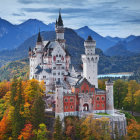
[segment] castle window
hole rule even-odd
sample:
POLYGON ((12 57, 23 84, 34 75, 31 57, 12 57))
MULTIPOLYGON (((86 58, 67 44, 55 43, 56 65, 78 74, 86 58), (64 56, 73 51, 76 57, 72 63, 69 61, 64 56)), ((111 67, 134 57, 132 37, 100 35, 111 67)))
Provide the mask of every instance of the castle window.
POLYGON ((65 106, 65 109, 68 109, 68 106, 65 106))
POLYGON ((73 102, 73 99, 71 97, 70 102, 73 102))
POLYGON ((58 55, 55 56, 58 57, 58 55))
POLYGON ((61 68, 64 69, 64 67, 61 68))
POLYGON ((53 75, 56 75, 56 73, 53 73, 53 75))
POLYGON ((97 107, 100 107, 99 103, 98 105, 97 103, 97 107))
POLYGON ((60 75, 60 72, 57 74, 60 75))
POLYGON ((53 67, 53 69, 56 69, 56 67, 53 67))
POLYGON ((104 107, 104 104, 102 104, 102 107, 104 107))
POLYGON ((68 100, 69 99, 65 98, 65 102, 68 102, 68 100))
POLYGON ((101 99, 98 97, 95 99, 99 101, 101 99))
POLYGON ((104 96, 103 98, 102 96, 102 100, 105 100, 104 96))
POLYGON ((55 57, 54 55, 53 60, 56 61, 56 56, 55 57))
POLYGON ((71 110, 73 107, 74 106, 71 106, 71 110))
POLYGON ((84 93, 84 90, 81 92, 84 93))
POLYGON ((86 93, 88 93, 88 90, 86 90, 86 93))
POLYGON ((58 56, 61 57, 61 55, 58 56))
POLYGON ((46 77, 47 76, 43 76, 44 80, 46 77))

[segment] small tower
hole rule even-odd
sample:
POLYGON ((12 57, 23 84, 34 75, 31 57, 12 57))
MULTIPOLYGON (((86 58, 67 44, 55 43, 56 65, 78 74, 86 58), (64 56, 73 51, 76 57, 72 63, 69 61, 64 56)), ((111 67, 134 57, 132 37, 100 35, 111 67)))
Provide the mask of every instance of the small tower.
POLYGON ((113 92, 113 83, 109 78, 109 80, 105 82, 106 86, 106 113, 109 114, 114 114, 114 105, 113 92))
POLYGON ((31 80, 34 76, 35 69, 37 66, 42 64, 43 62, 43 57, 42 59, 43 51, 43 44, 41 36, 40 31, 39 31, 37 39, 36 46, 34 49, 35 50, 30 51, 32 50, 29 48, 29 52, 30 66, 30 78, 31 80))
POLYGON ((55 107, 55 117, 59 116, 61 121, 64 119, 64 112, 63 97, 63 87, 60 82, 59 80, 56 84, 55 91, 55 102, 56 100, 55 107))
POLYGON ((85 77, 93 86, 94 84, 97 89, 98 87, 98 76, 97 78, 98 74, 97 76, 98 72, 98 67, 99 55, 96 55, 95 52, 96 43, 92 38, 91 36, 88 36, 88 38, 84 43, 85 49, 85 53, 86 54, 82 55, 83 67, 83 77, 85 77))
POLYGON ((55 30, 56 32, 56 42, 57 40, 64 49, 65 47, 65 43, 64 34, 64 30, 63 21, 61 15, 61 11, 59 11, 59 15, 58 20, 56 20, 55 30))
POLYGON ((39 31, 37 40, 35 49, 36 53, 36 66, 39 65, 41 65, 43 62, 42 58, 43 50, 43 45, 42 38, 40 32, 41 31, 39 31))

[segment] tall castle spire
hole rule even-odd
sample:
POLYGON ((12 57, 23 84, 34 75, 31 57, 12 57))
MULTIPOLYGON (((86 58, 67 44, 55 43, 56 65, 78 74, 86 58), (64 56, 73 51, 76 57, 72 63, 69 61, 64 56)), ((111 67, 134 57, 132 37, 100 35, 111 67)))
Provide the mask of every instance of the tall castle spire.
POLYGON ((39 31, 37 41, 38 43, 42 42, 42 38, 40 32, 40 28, 39 31))
POLYGON ((56 24, 55 28, 56 34, 56 39, 63 48, 65 48, 65 44, 64 33, 64 28, 63 21, 61 15, 61 10, 60 8, 59 13, 58 20, 56 20, 56 24))
POLYGON ((63 21, 61 15, 61 8, 59 11, 58 24, 57 22, 58 26, 63 26, 63 21))

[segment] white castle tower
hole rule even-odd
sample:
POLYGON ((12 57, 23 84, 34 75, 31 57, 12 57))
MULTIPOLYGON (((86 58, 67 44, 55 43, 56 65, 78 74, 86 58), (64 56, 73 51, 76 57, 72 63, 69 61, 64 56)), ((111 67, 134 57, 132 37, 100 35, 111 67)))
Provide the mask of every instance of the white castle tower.
POLYGON ((56 41, 58 41, 60 45, 64 48, 65 48, 65 43, 64 34, 64 30, 63 21, 61 16, 61 12, 59 10, 59 15, 58 20, 56 20, 55 30, 56 32, 56 41))
POLYGON ((106 113, 109 114, 114 114, 114 105, 113 92, 113 83, 109 78, 109 80, 105 82, 106 86, 106 113))
POLYGON ((35 52, 31 51, 33 50, 29 49, 30 65, 30 79, 35 78, 34 75, 35 69, 37 66, 42 64, 43 62, 43 57, 42 59, 43 51, 43 44, 42 39, 40 33, 40 31, 39 31, 37 40, 35 50, 34 48, 35 52), (34 56, 33 57, 33 53, 36 55, 34 56))
POLYGON ((83 67, 83 77, 85 77, 93 86, 94 84, 97 89, 98 87, 98 76, 97 78, 98 74, 97 76, 98 72, 98 67, 99 55, 96 55, 95 52, 96 43, 92 38, 91 36, 88 36, 88 38, 84 43, 85 49, 85 53, 86 54, 82 55, 83 67))
POLYGON ((55 102, 56 100, 55 107, 55 117, 59 116, 61 121, 62 119, 63 121, 64 116, 64 112, 63 99, 63 87, 60 82, 59 80, 56 84, 55 91, 56 95, 55 96, 55 102))

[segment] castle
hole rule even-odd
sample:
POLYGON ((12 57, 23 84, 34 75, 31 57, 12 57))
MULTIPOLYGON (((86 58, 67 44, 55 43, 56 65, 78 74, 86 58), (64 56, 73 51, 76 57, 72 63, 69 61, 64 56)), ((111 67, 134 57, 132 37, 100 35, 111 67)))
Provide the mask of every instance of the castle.
POLYGON ((76 72, 74 68, 71 64, 71 58, 65 46, 66 41, 64 38, 64 31, 65 31, 62 18, 60 11, 58 19, 56 22, 55 27, 56 35, 56 39, 53 41, 43 41, 40 32, 39 32, 36 44, 36 46, 33 50, 29 49, 30 67, 30 79, 34 78, 40 81, 44 80, 46 87, 46 95, 51 92, 54 91, 55 116, 59 116, 62 121, 65 116, 77 116, 82 117, 92 113, 96 114, 95 117, 99 118, 100 117, 97 113, 106 113, 111 115, 110 120, 112 120, 112 126, 115 119, 118 123, 122 122, 123 123, 120 127, 120 133, 126 134, 126 117, 122 114, 118 114, 114 112, 113 93, 113 82, 109 80, 106 83, 106 91, 98 89, 98 66, 99 56, 95 52, 96 43, 90 35, 84 43, 85 53, 81 57, 83 64, 83 73, 76 72))

